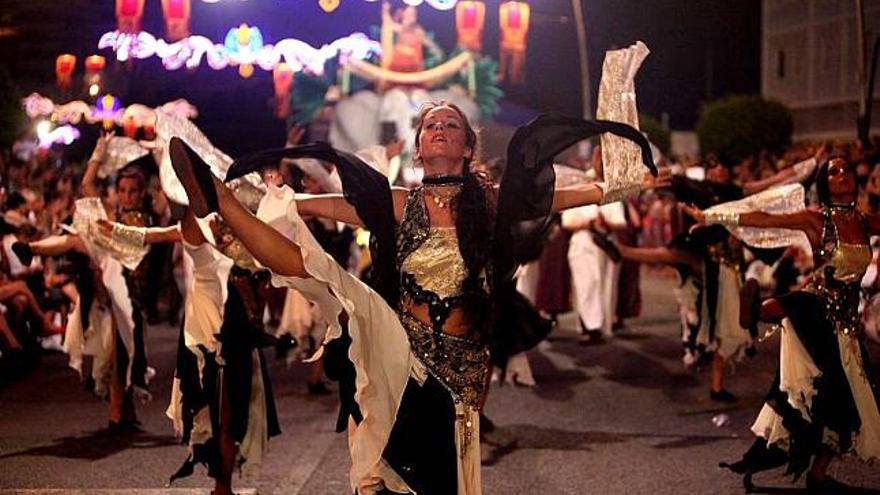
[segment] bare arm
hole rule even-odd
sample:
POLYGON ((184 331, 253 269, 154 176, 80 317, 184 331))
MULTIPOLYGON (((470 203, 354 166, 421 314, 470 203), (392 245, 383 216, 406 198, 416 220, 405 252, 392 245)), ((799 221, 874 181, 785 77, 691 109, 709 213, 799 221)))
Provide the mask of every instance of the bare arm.
MULTIPOLYGON (((555 189, 552 206, 552 212, 559 212, 566 209, 591 204, 600 204, 608 191, 602 188, 607 187, 604 183, 599 184, 594 183, 590 184, 583 184, 555 189)), ((671 179, 671 171, 667 168, 661 168, 657 177, 654 177, 647 173, 641 185, 641 190, 646 190, 654 188, 669 186, 671 179)))
POLYGON ((100 192, 97 183, 97 175, 98 169, 102 162, 107 158, 108 146, 110 135, 103 135, 99 137, 94 150, 88 162, 82 178, 81 187, 83 197, 100 197, 100 192))
POLYGON ((297 195, 296 202, 299 213, 303 216, 314 216, 331 219, 352 225, 363 226, 363 222, 358 215, 354 207, 346 200, 342 194, 331 194, 309 195, 297 195))
POLYGON ((603 199, 603 191, 601 187, 595 184, 582 184, 564 188, 560 188, 554 191, 552 210, 554 213, 567 209, 590 204, 598 204, 603 199))
MULTIPOLYGON (((145 228, 144 244, 151 244, 173 242, 177 242, 181 240, 181 235, 180 230, 177 225, 165 227, 153 227, 145 228)), ((112 235, 115 222, 111 222, 106 220, 101 219, 96 221, 96 223, 104 235, 108 236, 112 235)))
POLYGON ((146 244, 165 243, 178 242, 182 239, 181 232, 177 225, 172 225, 174 226, 148 228, 146 232, 144 242, 146 244))
MULTIPOLYGON (((315 195, 297 194, 296 200, 299 213, 303 216, 314 216, 333 220, 356 226, 364 226, 363 220, 358 215, 354 207, 346 200, 342 194, 325 194, 315 195)), ((400 222, 408 190, 401 188, 392 188, 392 196, 395 219, 400 222)))
MULTIPOLYGON (((737 225, 746 227, 767 228, 782 228, 802 231, 806 233, 813 247, 818 246, 821 241, 822 220, 818 213, 808 210, 787 214, 772 214, 761 212, 752 212, 740 214, 737 225)), ((706 225, 706 216, 703 211, 686 204, 683 208, 685 213, 693 218, 701 225, 706 225)))

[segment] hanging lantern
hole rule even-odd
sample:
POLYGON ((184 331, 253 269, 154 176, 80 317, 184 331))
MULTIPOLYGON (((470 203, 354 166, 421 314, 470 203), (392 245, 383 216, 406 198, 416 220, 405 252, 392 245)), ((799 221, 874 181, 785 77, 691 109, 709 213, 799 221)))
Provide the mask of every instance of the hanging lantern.
POLYGON ((87 73, 99 73, 104 69, 106 65, 106 60, 104 56, 98 55, 91 55, 85 59, 84 65, 87 73))
POLYGON ((58 86, 63 89, 67 89, 70 87, 73 73, 76 65, 76 56, 69 54, 62 54, 57 57, 55 67, 56 77, 58 86))
POLYGON ((162 0, 162 7, 166 25, 166 38, 170 41, 178 41, 190 35, 189 27, 190 15, 190 0, 162 0))
POLYGON ((518 1, 508 1, 501 4, 499 8, 499 18, 500 28, 499 81, 509 80, 515 84, 524 84, 524 71, 528 32, 529 28, 530 7, 526 2, 518 1))
POLYGON ((88 92, 91 97, 96 97, 102 90, 102 78, 101 74, 106 65, 106 60, 103 56, 97 55, 90 55, 84 59, 85 70, 84 81, 85 87, 88 88, 88 92))
POLYGON ((273 71, 273 82, 275 94, 276 108, 276 117, 283 119, 289 115, 290 91, 294 81, 294 70, 287 64, 282 62, 277 65, 273 71))
POLYGON ((123 131, 124 135, 130 138, 135 139, 138 131, 138 126, 136 121, 134 115, 129 115, 124 118, 123 124, 123 131))
POLYGON ((149 141, 154 140, 156 137, 155 128, 157 119, 155 115, 150 115, 144 120, 143 125, 143 139, 149 141))
POLYGON ((144 0, 116 0, 116 8, 117 30, 126 33, 139 33, 141 30, 141 24, 144 6, 144 0))
POLYGON ((456 5, 455 10, 456 26, 458 37, 458 45, 470 51, 478 53, 482 51, 482 35, 485 17, 485 4, 480 1, 461 1, 456 5))
POLYGON ((113 130, 116 118, 121 111, 121 105, 119 99, 109 94, 105 94, 96 101, 95 108, 94 117, 101 120, 104 130, 108 132, 113 130))

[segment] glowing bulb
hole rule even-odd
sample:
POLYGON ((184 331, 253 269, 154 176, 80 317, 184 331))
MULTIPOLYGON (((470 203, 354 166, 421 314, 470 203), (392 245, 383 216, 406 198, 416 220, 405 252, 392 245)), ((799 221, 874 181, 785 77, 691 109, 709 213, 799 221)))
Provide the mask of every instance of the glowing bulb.
POLYGON ((38 137, 41 141, 46 139, 46 138, 52 129, 52 123, 46 120, 41 120, 36 126, 36 132, 38 137))
POLYGON ((93 84, 89 86, 88 91, 89 95, 93 97, 97 96, 100 91, 100 86, 97 84, 93 84))

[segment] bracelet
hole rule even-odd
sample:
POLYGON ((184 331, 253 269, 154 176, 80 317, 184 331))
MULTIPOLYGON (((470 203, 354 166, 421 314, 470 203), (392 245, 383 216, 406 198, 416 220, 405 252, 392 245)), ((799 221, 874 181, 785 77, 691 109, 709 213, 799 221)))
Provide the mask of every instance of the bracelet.
POLYGON ((728 227, 735 227, 739 225, 740 221, 740 214, 737 212, 707 211, 705 213, 705 221, 706 225, 719 224, 728 227))

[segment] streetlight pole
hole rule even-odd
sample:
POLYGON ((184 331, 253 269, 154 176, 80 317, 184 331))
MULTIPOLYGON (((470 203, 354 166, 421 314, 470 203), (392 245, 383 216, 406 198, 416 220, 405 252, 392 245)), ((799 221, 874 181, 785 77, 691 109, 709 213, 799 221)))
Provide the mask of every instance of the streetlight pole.
POLYGON ((587 45, 583 8, 583 0, 571 0, 573 13, 578 41, 578 46, 581 83, 582 105, 582 118, 589 119, 592 115, 592 107, 589 72, 587 45))

